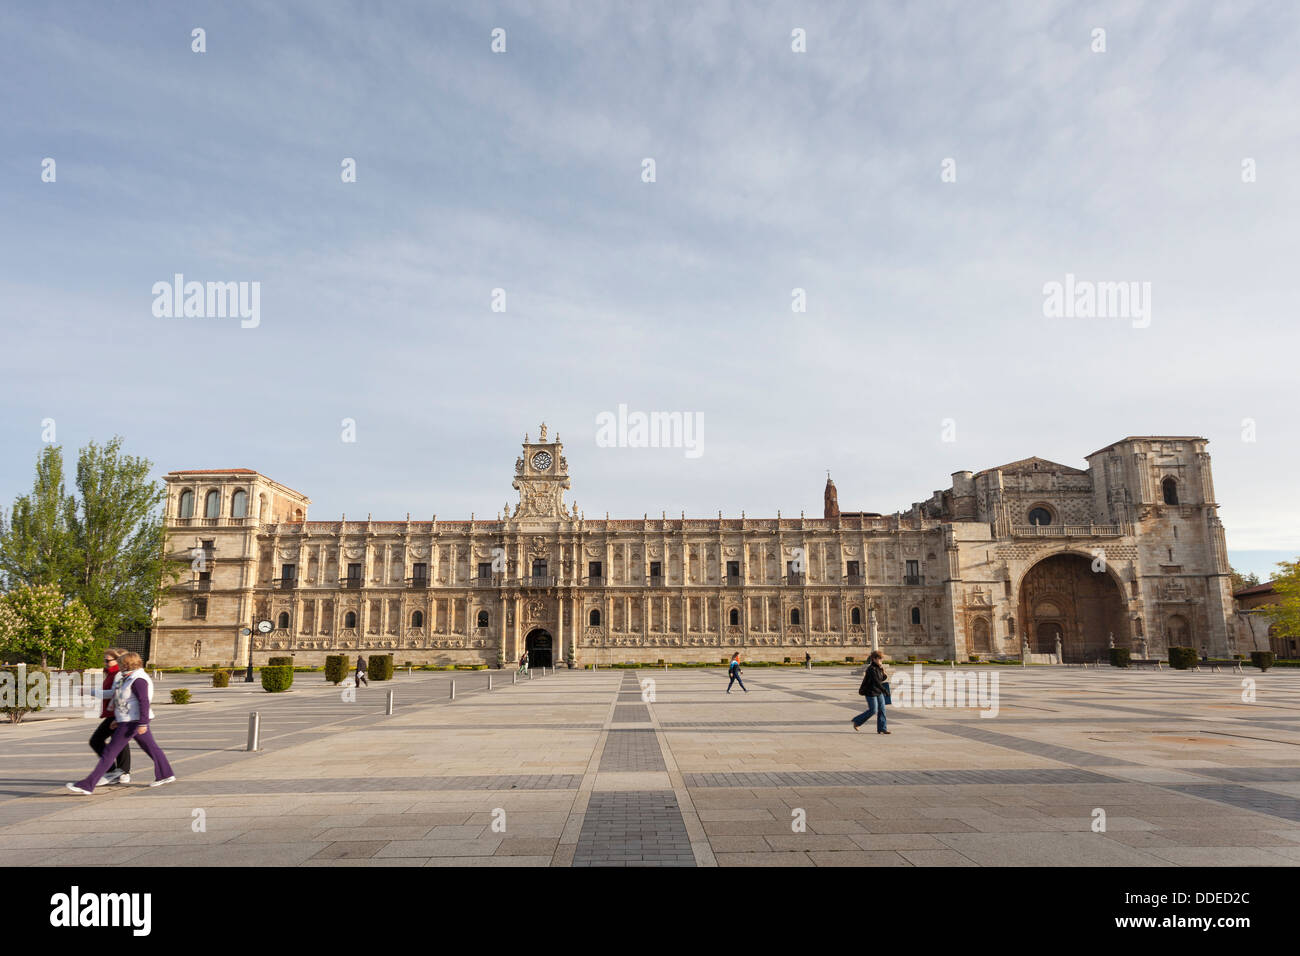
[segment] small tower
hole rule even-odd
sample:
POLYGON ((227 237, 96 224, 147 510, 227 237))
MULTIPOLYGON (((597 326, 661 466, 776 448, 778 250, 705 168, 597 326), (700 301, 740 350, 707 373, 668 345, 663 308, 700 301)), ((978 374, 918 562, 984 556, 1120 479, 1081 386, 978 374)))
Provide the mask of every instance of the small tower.
POLYGON ((828 472, 824 495, 824 519, 839 519, 840 513, 836 487, 828 472))

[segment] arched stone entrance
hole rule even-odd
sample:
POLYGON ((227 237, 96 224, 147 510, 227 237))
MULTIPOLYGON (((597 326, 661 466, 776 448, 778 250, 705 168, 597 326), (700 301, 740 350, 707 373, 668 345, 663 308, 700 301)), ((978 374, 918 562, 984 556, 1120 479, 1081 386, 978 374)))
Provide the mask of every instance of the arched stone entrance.
POLYGON ((529 667, 554 667, 552 657, 552 635, 546 629, 538 628, 529 632, 526 638, 525 648, 528 653, 529 667))
POLYGON ((1130 635, 1123 594, 1109 570, 1094 571, 1092 558, 1069 553, 1050 556, 1038 562, 1023 577, 1019 590, 1019 618, 1033 653, 1054 654, 1059 635, 1064 660, 1068 662, 1103 659, 1107 654, 1111 633, 1117 647, 1129 646, 1130 635))

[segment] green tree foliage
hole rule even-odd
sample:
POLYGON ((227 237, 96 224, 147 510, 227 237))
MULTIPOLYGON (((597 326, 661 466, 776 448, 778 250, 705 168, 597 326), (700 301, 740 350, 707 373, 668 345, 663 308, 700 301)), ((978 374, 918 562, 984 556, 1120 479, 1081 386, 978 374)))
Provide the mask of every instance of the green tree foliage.
POLYGON ((88 648, 94 643, 93 624, 90 613, 82 603, 76 599, 66 600, 55 584, 44 584, 33 586, 23 585, 0 597, 0 654, 6 659, 34 663, 38 661, 44 668, 52 661, 59 661, 62 652, 66 652, 69 665, 80 666, 88 648))
POLYGON ((1270 620, 1277 625, 1279 637, 1300 637, 1300 558, 1291 562, 1279 562, 1277 566, 1279 570, 1273 577, 1274 590, 1279 599, 1275 605, 1268 606, 1267 611, 1270 620))
POLYGON ((79 454, 73 495, 65 491, 62 447, 47 446, 38 458, 36 479, 32 492, 16 499, 7 523, 0 514, 0 577, 6 592, 25 586, 54 585, 67 599, 79 601, 90 614, 94 638, 76 667, 93 662, 94 656, 124 632, 148 627, 164 587, 177 579, 184 564, 164 557, 162 507, 166 495, 162 483, 149 480, 151 461, 122 453, 122 439, 116 436, 103 447, 91 441, 79 454))
POLYGON ((1241 590, 1245 588, 1255 586, 1261 583, 1257 574, 1252 572, 1244 575, 1238 572, 1235 568, 1231 570, 1231 586, 1233 593, 1241 590))

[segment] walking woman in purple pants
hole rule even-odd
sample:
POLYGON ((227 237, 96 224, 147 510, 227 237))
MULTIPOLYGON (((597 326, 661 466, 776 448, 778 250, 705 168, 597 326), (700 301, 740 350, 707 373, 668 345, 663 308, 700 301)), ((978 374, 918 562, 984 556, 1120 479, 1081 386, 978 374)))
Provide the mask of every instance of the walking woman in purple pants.
POLYGON ((164 753, 154 740, 149 728, 153 715, 150 705, 153 687, 139 655, 133 652, 127 652, 119 658, 119 673, 114 685, 114 712, 113 735, 101 755, 99 762, 89 775, 76 783, 66 783, 68 790, 75 794, 88 795, 92 793, 107 769, 114 764, 120 752, 134 739, 154 762, 155 780, 151 785, 155 787, 170 783, 176 779, 164 753))

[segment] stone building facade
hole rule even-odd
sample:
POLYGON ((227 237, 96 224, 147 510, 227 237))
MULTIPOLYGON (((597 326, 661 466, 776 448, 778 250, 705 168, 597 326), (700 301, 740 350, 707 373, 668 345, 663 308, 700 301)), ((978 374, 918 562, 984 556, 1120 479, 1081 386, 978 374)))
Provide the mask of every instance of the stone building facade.
POLYGON ((1156 657, 1170 644, 1191 645, 1211 654, 1244 653, 1235 629, 1224 531, 1219 520, 1205 438, 1132 436, 1088 455, 1086 471, 1033 457, 977 473, 957 472, 950 487, 899 513, 840 512, 835 486, 828 476, 823 517, 589 519, 564 501, 570 482, 562 444, 543 427, 537 441, 525 440, 512 477, 519 503, 494 520, 309 521, 307 496, 249 469, 186 470, 166 475, 168 552, 191 566, 155 615, 153 662, 160 666, 245 662, 279 654, 318 664, 329 653, 393 653, 396 663, 514 662, 526 648, 534 664, 644 662, 724 659, 739 650, 748 659, 861 659, 875 643, 890 657, 956 658, 1056 652, 1058 641, 1066 661, 1102 658, 1111 642, 1156 657))

